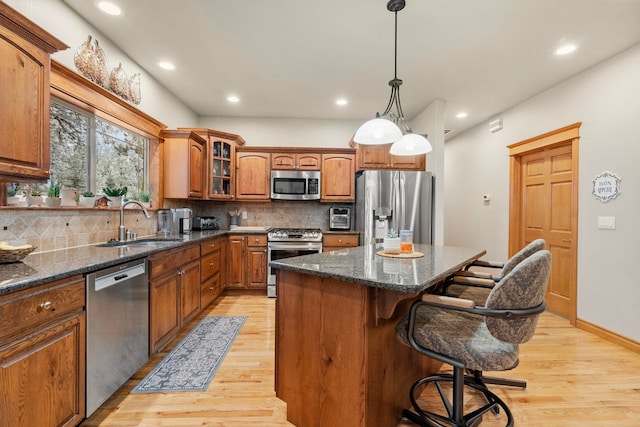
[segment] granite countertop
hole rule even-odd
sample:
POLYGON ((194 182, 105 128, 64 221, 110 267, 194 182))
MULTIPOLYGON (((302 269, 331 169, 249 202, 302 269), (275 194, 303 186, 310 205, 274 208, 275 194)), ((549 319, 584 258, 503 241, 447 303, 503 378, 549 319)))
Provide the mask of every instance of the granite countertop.
POLYGON ((84 274, 129 261, 134 259, 143 258, 151 254, 217 236, 223 236, 228 234, 228 230, 212 230, 208 231, 194 231, 189 234, 171 237, 182 239, 165 243, 164 247, 131 247, 108 247, 88 246, 31 254, 19 262, 0 264, 0 295, 6 294, 33 286, 79 274, 84 274))
POLYGON ((451 246, 416 245, 414 251, 424 253, 424 257, 416 258, 392 258, 380 256, 376 252, 381 249, 374 245, 362 246, 334 251, 272 261, 269 265, 275 268, 335 279, 390 290, 410 293, 421 292, 444 279, 470 262, 484 255, 487 251, 475 249, 451 246))

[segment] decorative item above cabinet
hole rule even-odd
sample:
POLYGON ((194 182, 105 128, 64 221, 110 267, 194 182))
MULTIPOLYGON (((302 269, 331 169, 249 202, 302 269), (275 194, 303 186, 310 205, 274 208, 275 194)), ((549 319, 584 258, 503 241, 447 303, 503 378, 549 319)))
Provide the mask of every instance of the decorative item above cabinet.
POLYGON ((50 54, 68 48, 68 46, 23 16, 3 2, 0 2, 0 57, 2 61, 0 66, 0 127, 0 180, 42 181, 49 178, 50 157, 49 138, 50 73, 51 67, 50 54))

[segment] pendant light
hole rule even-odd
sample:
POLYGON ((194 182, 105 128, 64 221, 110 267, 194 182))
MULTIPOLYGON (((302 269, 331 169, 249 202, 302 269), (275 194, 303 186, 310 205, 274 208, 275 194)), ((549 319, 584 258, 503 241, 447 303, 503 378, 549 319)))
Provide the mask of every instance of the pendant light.
POLYGON ((397 77, 397 12, 405 8, 405 0, 388 0, 387 9, 394 13, 395 20, 394 53, 394 78, 388 82, 392 89, 388 104, 383 114, 376 113, 376 118, 364 123, 356 132, 353 138, 354 142, 365 145, 373 145, 394 143, 389 152, 394 155, 415 155, 427 153, 432 150, 431 144, 424 136, 413 133, 404 116, 401 105, 399 91, 402 80, 397 77), (394 106, 396 111, 391 111, 394 106))

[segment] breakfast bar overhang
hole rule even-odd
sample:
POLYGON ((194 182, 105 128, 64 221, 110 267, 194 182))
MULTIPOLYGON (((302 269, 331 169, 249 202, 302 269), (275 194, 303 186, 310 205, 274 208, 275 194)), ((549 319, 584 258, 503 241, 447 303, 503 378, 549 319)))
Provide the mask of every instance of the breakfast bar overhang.
POLYGON ((398 425, 403 409, 409 407, 409 389, 417 379, 437 370, 439 365, 400 343, 395 336, 396 323, 408 312, 410 304, 423 293, 442 282, 446 277, 485 254, 484 250, 447 246, 415 245, 414 250, 425 255, 418 258, 389 258, 378 255, 375 245, 283 259, 269 263, 277 270, 277 285, 275 355, 275 394, 287 404, 287 419, 297 427, 326 426, 349 426, 386 427, 398 425))

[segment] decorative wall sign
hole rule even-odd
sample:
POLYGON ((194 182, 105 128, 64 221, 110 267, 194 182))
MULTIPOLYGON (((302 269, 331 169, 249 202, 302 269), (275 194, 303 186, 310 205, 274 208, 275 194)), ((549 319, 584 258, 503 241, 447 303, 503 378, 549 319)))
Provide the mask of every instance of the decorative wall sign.
POLYGON ((620 193, 620 185, 621 179, 616 175, 610 172, 606 171, 596 176, 593 180, 593 189, 592 193, 594 197, 604 203, 617 197, 620 193))

